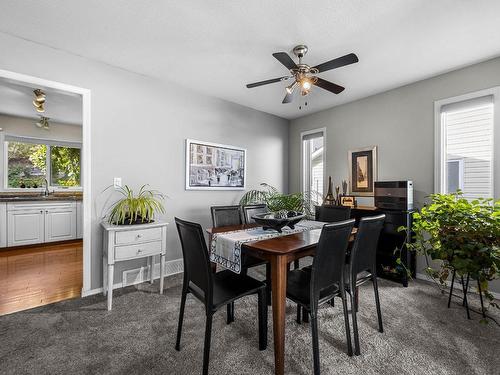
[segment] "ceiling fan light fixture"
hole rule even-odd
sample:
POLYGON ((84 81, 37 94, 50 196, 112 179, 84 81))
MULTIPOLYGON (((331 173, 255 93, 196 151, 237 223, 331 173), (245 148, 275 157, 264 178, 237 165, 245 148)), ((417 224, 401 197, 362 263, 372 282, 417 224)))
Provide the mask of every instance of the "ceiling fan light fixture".
POLYGON ((38 128, 42 128, 46 130, 48 130, 50 126, 49 121, 48 123, 49 118, 44 116, 40 116, 40 120, 35 123, 35 124, 38 128))
POLYGON ((292 94, 294 90, 298 83, 296 82, 298 81, 294 81, 291 85, 287 86, 286 89, 285 89, 288 94, 292 94))
POLYGON ((36 89, 32 92, 34 93, 34 98, 33 102, 32 102, 37 112, 41 113, 45 113, 44 105, 46 98, 46 94, 40 89, 36 89))
POLYGON ((303 78, 301 81, 301 86, 303 90, 308 91, 311 89, 312 85, 312 84, 309 78, 303 78))

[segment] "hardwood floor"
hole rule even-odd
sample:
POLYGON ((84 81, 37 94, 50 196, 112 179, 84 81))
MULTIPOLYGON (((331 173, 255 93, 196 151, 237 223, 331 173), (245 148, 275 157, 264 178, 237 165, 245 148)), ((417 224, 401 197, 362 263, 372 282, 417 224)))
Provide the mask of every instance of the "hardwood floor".
POLYGON ((77 240, 57 244, 29 246, 0 250, 0 315, 7 314, 80 296, 83 282, 83 240, 77 240))

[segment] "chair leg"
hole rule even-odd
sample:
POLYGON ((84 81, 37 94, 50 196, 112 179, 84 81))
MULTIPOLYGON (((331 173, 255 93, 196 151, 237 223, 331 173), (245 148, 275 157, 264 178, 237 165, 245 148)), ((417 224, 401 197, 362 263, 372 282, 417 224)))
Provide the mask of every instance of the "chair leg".
POLYGON ((267 295, 266 297, 267 305, 270 306, 271 306, 271 300, 272 302, 271 295, 272 291, 271 270, 271 266, 270 262, 267 262, 266 265, 266 291, 267 295))
POLYGON ((349 357, 353 355, 351 337, 348 312, 347 301, 346 297, 345 288, 342 286, 341 298, 342 300, 343 309, 345 325, 346 335, 348 353, 349 357))
POLYGON ((296 321, 299 325, 300 324, 302 323, 301 312, 302 307, 301 307, 298 303, 296 307, 297 311, 296 321))
POLYGON ((230 302, 232 303, 227 304, 227 324, 234 322, 234 302, 230 302))
POLYGON ((182 292, 180 309, 179 316, 178 326, 176 343, 175 348, 178 352, 180 349, 180 345, 182 330, 183 320, 185 305, 187 294, 187 290, 186 290, 183 285, 183 290, 182 292))
MULTIPOLYGON (((359 333, 358 332, 357 318, 356 313, 357 315, 357 310, 356 301, 354 296, 354 292, 350 297, 351 301, 351 310, 352 314, 353 326, 354 341, 355 347, 354 354, 356 355, 360 355, 359 333)), ((352 286, 350 290, 354 290, 356 286, 352 286)))
POLYGON ((372 275, 372 279, 374 290, 375 298, 377 314, 378 320, 379 332, 383 333, 383 326, 381 310, 378 289, 378 284, 376 275, 372 275))
POLYGON ((318 328, 318 323, 316 313, 312 313, 311 316, 311 325, 312 339, 313 353, 314 375, 319 375, 320 373, 320 364, 319 351, 318 328))
POLYGON ((213 315, 212 313, 208 313, 206 317, 206 321, 205 338, 204 346, 203 367, 203 375, 208 375, 209 363, 210 348, 211 342, 211 337, 212 325, 213 315))
POLYGON ((356 310, 356 314, 359 310, 359 289, 357 286, 354 291, 354 296, 356 304, 355 303, 356 310))
POLYGON ((448 308, 450 308, 451 300, 453 292, 455 278, 456 274, 456 270, 454 269, 453 268, 451 284, 450 289, 448 301, 448 308))
POLYGON ((303 307, 302 310, 302 321, 305 323, 309 323, 309 313, 305 307, 303 307))
POLYGON ((259 317, 258 315, 259 333, 259 350, 266 350, 267 346, 267 335, 268 311, 266 299, 266 289, 261 289, 258 293, 258 311, 259 317))

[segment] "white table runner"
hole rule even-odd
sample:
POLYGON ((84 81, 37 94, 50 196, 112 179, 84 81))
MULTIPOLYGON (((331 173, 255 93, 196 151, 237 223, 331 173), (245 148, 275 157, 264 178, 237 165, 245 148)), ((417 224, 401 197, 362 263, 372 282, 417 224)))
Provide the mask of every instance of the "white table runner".
POLYGON ((282 234, 274 230, 265 230, 261 227, 258 227, 242 230, 227 232, 216 233, 212 235, 212 240, 210 246, 210 260, 215 263, 220 265, 227 269, 239 274, 241 271, 241 247, 245 242, 258 241, 298 233, 314 229, 321 229, 326 223, 317 221, 303 220, 295 225, 295 229, 291 229, 287 227, 282 228, 282 234))

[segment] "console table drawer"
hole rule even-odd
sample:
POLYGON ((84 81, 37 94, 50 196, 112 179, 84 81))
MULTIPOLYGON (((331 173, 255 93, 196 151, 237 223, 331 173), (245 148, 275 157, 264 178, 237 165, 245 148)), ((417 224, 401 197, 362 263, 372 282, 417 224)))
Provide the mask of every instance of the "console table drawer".
POLYGON ((159 240, 161 240, 162 228, 158 227, 156 228, 152 228, 142 229, 127 231, 120 231, 116 232, 115 243, 118 245, 129 244, 159 240))
POLYGON ((162 241, 157 241, 155 242, 151 242, 133 245, 123 246, 115 246, 115 260, 122 260, 148 256, 158 254, 161 252, 162 246, 162 241))

